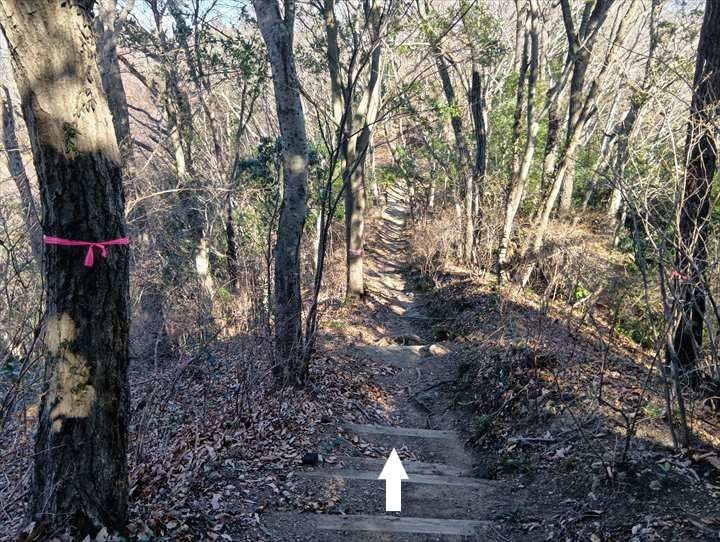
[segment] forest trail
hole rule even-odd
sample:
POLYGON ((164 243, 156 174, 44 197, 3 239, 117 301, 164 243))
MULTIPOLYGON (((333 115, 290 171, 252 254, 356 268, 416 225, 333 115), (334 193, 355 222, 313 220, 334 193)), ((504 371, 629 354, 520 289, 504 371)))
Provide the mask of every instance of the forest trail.
POLYGON ((337 420, 350 444, 367 443, 387 451, 396 448, 410 479, 402 483, 402 513, 385 513, 385 482, 377 479, 385 459, 353 456, 354 447, 346 445, 347 455, 335 465, 323 464, 296 474, 307 483, 307 494, 319 499, 336 499, 343 514, 314 514, 295 512, 275 512, 261 516, 269 539, 287 541, 395 541, 506 540, 499 523, 514 510, 509 484, 474 477, 475 461, 456 431, 447 401, 439 390, 455 370, 442 360, 446 347, 430 342, 427 322, 403 274, 407 249, 403 233, 408 212, 400 192, 389 194, 387 207, 383 210, 382 225, 368 250, 367 293, 380 308, 380 326, 388 336, 380 344, 358 344, 351 346, 358 360, 369 359, 393 368, 388 375, 376 375, 386 395, 392 419, 398 420, 397 425, 360 424, 337 420))

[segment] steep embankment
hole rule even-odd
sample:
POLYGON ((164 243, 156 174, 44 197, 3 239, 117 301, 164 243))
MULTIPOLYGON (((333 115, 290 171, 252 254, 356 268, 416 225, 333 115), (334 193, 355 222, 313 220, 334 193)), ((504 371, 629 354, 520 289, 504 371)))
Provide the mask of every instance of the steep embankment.
MULTIPOLYGON (((454 341, 452 359, 457 369, 454 382, 445 387, 463 424, 463 433, 474 446, 482 474, 495 480, 510 480, 525 487, 521 497, 543 511, 535 517, 525 509, 516 519, 525 534, 513 539, 566 537, 571 540, 682 540, 720 537, 720 517, 717 512, 720 498, 719 419, 706 402, 692 401, 694 449, 680 453, 673 451, 664 398, 665 388, 659 373, 663 356, 644 349, 622 334, 616 306, 619 297, 638 294, 618 285, 623 277, 614 275, 608 263, 623 255, 608 254, 607 238, 585 230, 574 249, 586 275, 593 275, 593 294, 581 299, 552 301, 553 287, 545 288, 546 298, 509 284, 500 289, 494 276, 481 276, 459 267, 447 266, 434 274, 434 281, 416 275, 414 283, 425 291, 426 313, 434 337, 454 341)), ((577 282, 561 275, 553 279, 561 293, 577 282)), ((563 245, 546 257, 556 261, 569 254, 563 245)), ((634 305, 626 298, 623 309, 634 305)), ((543 277, 554 277, 551 268, 543 277)))

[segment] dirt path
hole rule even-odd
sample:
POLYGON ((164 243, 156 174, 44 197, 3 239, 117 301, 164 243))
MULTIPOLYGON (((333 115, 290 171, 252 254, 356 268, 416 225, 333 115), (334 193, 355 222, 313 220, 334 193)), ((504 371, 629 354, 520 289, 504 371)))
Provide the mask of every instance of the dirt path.
POLYGON ((376 379, 386 398, 386 419, 397 420, 393 425, 361 424, 340 420, 328 432, 325 452, 340 456, 341 460, 296 473, 309 501, 334 504, 333 513, 272 512, 261 517, 269 539, 281 541, 384 541, 509 540, 503 521, 515 513, 510 483, 477 478, 474 459, 454 429, 454 419, 441 389, 454 370, 445 360, 446 346, 430 343, 428 322, 403 276, 405 245, 403 233, 407 211, 399 194, 392 194, 382 217, 383 225, 368 251, 368 289, 373 304, 378 307, 377 326, 386 336, 381 340, 351 346, 355 359, 379 363, 381 369, 376 379), (385 513, 385 482, 377 480, 388 452, 393 448, 397 449, 410 479, 402 484, 402 513, 385 513), (376 457, 368 457, 368 450, 377 451, 376 457))

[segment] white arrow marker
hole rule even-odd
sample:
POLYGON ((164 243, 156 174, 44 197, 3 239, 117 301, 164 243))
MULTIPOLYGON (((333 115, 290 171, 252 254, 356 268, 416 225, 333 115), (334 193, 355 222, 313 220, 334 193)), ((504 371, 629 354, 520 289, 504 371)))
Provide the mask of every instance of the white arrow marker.
POLYGON ((382 471, 378 478, 380 480, 386 480, 386 511, 401 512, 401 480, 409 480, 401 461, 394 448, 386 462, 382 471))

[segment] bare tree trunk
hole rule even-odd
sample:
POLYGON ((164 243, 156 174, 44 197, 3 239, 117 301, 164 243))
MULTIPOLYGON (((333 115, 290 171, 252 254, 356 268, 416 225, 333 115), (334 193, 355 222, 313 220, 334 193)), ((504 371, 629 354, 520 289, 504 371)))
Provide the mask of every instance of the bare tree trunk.
POLYGON ((460 165, 459 170, 461 178, 464 182, 463 199, 463 224, 464 228, 462 257, 465 262, 471 262, 474 241, 472 217, 473 193, 473 179, 469 150, 463 131, 461 114, 457 109, 458 105, 454 88, 448 69, 448 63, 439 46, 435 45, 433 49, 433 53, 446 100, 452 112, 450 118, 460 165))
POLYGON ((7 160, 7 168, 19 193, 24 222, 29 235, 33 257, 38 267, 42 264, 42 232, 38 212, 28 176, 26 172, 15 125, 15 113, 9 88, 0 87, 0 92, 4 92, 0 97, 0 102, 2 106, 2 117, 0 121, 7 160))
POLYGON ((354 104, 354 97, 364 62, 358 62, 358 50, 353 50, 347 69, 347 82, 343 85, 340 79, 338 39, 333 0, 325 0, 321 11, 325 18, 327 45, 327 54, 330 76, 334 118, 341 128, 338 134, 344 161, 343 177, 345 185, 346 294, 347 298, 359 298, 364 296, 364 224, 366 200, 365 191, 365 163, 370 144, 373 127, 378 115, 381 77, 381 49, 380 36, 383 19, 379 3, 375 0, 364 4, 364 17, 370 32, 369 46, 370 50, 368 80, 358 105, 354 104), (341 100, 336 94, 341 91, 341 100))
MULTIPOLYGON (((165 83, 164 96, 164 104, 177 176, 182 187, 190 190, 200 188, 194 166, 192 148, 192 114, 189 97, 180 85, 178 67, 178 52, 161 34, 160 45, 164 53, 162 66, 165 83)), ((200 201, 192 191, 182 191, 180 195, 181 212, 184 216, 192 246, 192 259, 196 277, 211 303, 215 287, 210 265, 208 241, 206 235, 206 217, 200 201)))
POLYGON ((300 266, 300 246, 306 215, 307 202, 308 148, 303 109, 293 53, 295 6, 294 0, 286 0, 284 17, 282 17, 276 0, 253 0, 259 27, 268 51, 272 72, 277 114, 282 138, 283 172, 283 199, 280 213, 275 251, 275 335, 278 363, 275 368, 275 376, 281 382, 303 382, 307 369, 303 363, 302 310, 300 266))
POLYGON ((686 145, 686 164, 685 183, 679 220, 679 235, 676 259, 677 270, 675 281, 676 296, 683 302, 681 317, 674 335, 674 348, 680 370, 686 374, 695 369, 702 345, 706 299, 705 291, 707 280, 704 276, 708 263, 708 241, 713 181, 717 165, 717 144, 715 122, 720 111, 720 5, 712 0, 707 0, 698 48, 692 100, 686 145))
POLYGON ((473 211, 470 218, 473 229, 474 244, 477 240, 476 220, 479 219, 480 209, 480 204, 483 194, 487 164, 487 135, 485 113, 485 99, 481 76, 476 65, 472 71, 472 79, 470 97, 470 107, 473 119, 475 142, 475 158, 473 168, 473 177, 474 191, 471 195, 474 199, 471 207, 473 211))
MULTIPOLYGON (((570 90, 568 110, 568 125, 566 137, 566 149, 570 147, 570 141, 575 131, 581 128, 579 124, 583 107, 583 96, 586 75, 596 40, 597 33, 607 17, 608 12, 615 0, 593 0, 585 3, 580 26, 577 32, 575 31, 570 4, 570 0, 560 0, 571 56, 573 60, 573 70, 570 85, 570 90)), ((560 199, 560 215, 565 216, 570 212, 574 190, 575 170, 575 157, 574 152, 566 158, 567 165, 562 187, 562 193, 560 199)))
POLYGON ((338 41, 338 26, 335 14, 335 0, 323 0, 322 10, 321 13, 324 19, 327 45, 326 54, 330 76, 331 90, 331 99, 334 125, 339 134, 344 128, 340 125, 343 117, 344 107, 343 93, 340 72, 340 53, 338 41))
POLYGON ((639 105, 635 100, 638 96, 634 96, 631 100, 629 108, 622 122, 616 127, 615 132, 617 139, 617 149, 613 166, 613 178, 611 195, 607 213, 610 224, 614 231, 618 229, 620 218, 620 213, 622 206, 622 194, 621 189, 623 184, 625 165, 628 159, 629 151, 629 140, 639 112, 639 105))
POLYGON ((231 286, 234 290, 240 289, 238 251, 236 237, 236 229, 233 212, 233 202, 232 191, 229 191, 227 196, 226 205, 226 241, 227 245, 226 250, 227 270, 231 286))
POLYGON ((528 30, 530 23, 529 15, 525 15, 525 20, 521 22, 520 18, 524 11, 518 11, 518 29, 522 31, 522 40, 518 39, 516 43, 523 42, 522 48, 518 50, 520 57, 516 62, 518 71, 518 78, 516 96, 516 100, 511 131, 512 146, 513 150, 512 155, 512 168, 510 174, 511 178, 516 178, 520 169, 520 142, 522 123, 522 114, 525 101, 525 94, 528 69, 530 61, 530 36, 528 30))
POLYGON ((363 264, 364 240, 365 190, 366 157, 370 147, 374 125, 378 114, 381 77, 381 48, 379 44, 379 28, 376 28, 373 40, 376 44, 372 54, 369 81, 353 120, 347 119, 348 137, 346 159, 346 167, 351 171, 349 183, 345 193, 346 199, 346 236, 347 258, 347 297, 361 297, 365 294, 363 264), (354 134, 359 130, 359 135, 354 134))
POLYGON ((554 173, 557 161, 557 147, 560 124, 560 120, 558 116, 558 103, 553 99, 548 110, 548 126, 544 152, 543 159, 543 164, 539 192, 542 198, 547 188, 548 181, 554 173))
POLYGON ((322 248, 323 219, 322 209, 318 209, 316 214, 315 227, 315 237, 313 243, 313 268, 315 273, 319 273, 320 256, 320 252, 322 248))
MULTIPOLYGON (((658 43, 657 24, 657 17, 660 4, 662 0, 652 0, 649 29, 650 37, 649 50, 645 65, 643 80, 639 90, 631 95, 626 115, 623 119, 614 129, 612 134, 617 140, 617 147, 615 159, 613 163, 613 176, 611 196, 607 213, 610 224, 617 233, 618 227, 622 225, 619 217, 622 204, 622 194, 621 190, 623 183, 625 166, 629 156, 629 141, 640 113, 647 100, 647 93, 652 85, 652 76, 653 64, 658 43)), ((614 244, 618 238, 616 233, 614 244)))
MULTIPOLYGON (((525 24, 524 20, 526 7, 519 5, 524 0, 514 0, 516 13, 515 25, 516 23, 515 34, 514 52, 513 61, 514 70, 517 74, 522 72, 521 66, 524 58, 526 56, 524 50, 525 46, 523 42, 525 34, 525 24)), ((521 86, 519 82, 518 87, 521 86)))
POLYGON ((512 179, 507 191, 504 220, 498 252, 497 263, 498 278, 502 276, 507 260, 507 253, 516 216, 526 190, 534 154, 539 126, 534 114, 534 107, 538 68, 539 50, 538 19, 539 14, 535 0, 531 0, 529 17, 527 23, 527 33, 530 46, 528 86, 527 95, 527 134, 524 154, 519 166, 512 179))
MULTIPOLYGON (((47 245, 44 258, 47 294, 47 322, 45 331, 47 388, 41 399, 29 509, 31 516, 56 528, 68 523, 79 530, 79 539, 86 534, 94 535, 102 526, 123 532, 127 523, 128 482, 126 461, 128 409, 128 249, 120 246, 109 247, 107 259, 99 258, 91 269, 83 265, 84 249, 47 245)), ((29 129, 42 197, 44 233, 71 240, 102 241, 125 237, 124 206, 120 153, 96 61, 96 46, 88 4, 52 2, 35 3, 30 11, 26 2, 6 0, 0 3, 0 23, 10 45, 24 114, 29 129)))
POLYGON ((429 181, 430 181, 428 200, 428 212, 432 214, 435 208, 436 192, 436 182, 434 176, 432 176, 429 181))
MULTIPOLYGON (((541 211, 538 218, 535 231, 532 237, 532 242, 527 244, 523 254, 527 255, 530 251, 537 252, 542 247, 544 240, 544 236, 548 226, 552 212, 559 195, 565 179, 568 172, 569 162, 580 142, 580 131, 576 131, 564 153, 557 170, 554 181, 545 199, 542 203, 541 211)), ((525 268, 521 275, 521 282, 524 286, 529 279, 534 265, 528 264, 525 268)))
MULTIPOLYGON (((538 215, 532 239, 526 243, 523 254, 539 251, 543 244, 550 218, 561 191, 566 182, 571 184, 567 177, 574 169, 575 154, 579 145, 588 122, 595 112, 595 103, 602 81, 620 42, 624 36, 624 27, 637 2, 633 0, 630 4, 624 18, 620 19, 620 23, 608 49, 606 59, 581 102, 581 107, 577 113, 567 115, 575 121, 568 123, 567 143, 559 163, 553 184, 541 205, 541 211, 538 215)), ((575 34, 572 18, 569 14, 568 0, 561 0, 566 29, 570 43, 579 35, 586 37, 579 42, 587 47, 589 41, 595 40, 600 29, 614 0, 598 0, 586 3, 580 27, 580 34, 575 34)), ((527 283, 534 268, 534 263, 528 263, 520 275, 520 280, 523 285, 527 283)))
POLYGON ((351 298, 363 297, 365 292, 364 288, 363 261, 365 196, 363 163, 365 150, 359 143, 357 135, 351 135, 355 129, 353 120, 349 118, 345 120, 348 136, 344 151, 346 166, 345 175, 350 177, 346 178, 345 201, 345 230, 346 252, 346 297, 351 298))
MULTIPOLYGON (((375 140, 374 130, 371 130, 367 153, 368 155, 368 163, 369 169, 368 174, 368 178, 370 185, 371 201, 371 205, 376 208, 380 203, 380 190, 377 178, 377 176, 375 146, 374 140, 375 140)), ((377 120, 377 115, 374 122, 377 120)))
MULTIPOLYGON (((365 144, 367 148, 366 154, 367 158, 365 163, 368 169, 368 173, 367 177, 370 183, 370 187, 373 205, 378 205, 380 195, 376 175, 376 162, 374 144, 375 124, 377 123, 381 102, 382 79, 383 75, 382 51, 379 43, 376 45, 377 51, 372 51, 377 58, 377 63, 371 58, 371 71, 376 70, 376 74, 371 73, 368 90, 369 98, 367 117, 363 130, 363 134, 366 139, 365 144)), ((377 28, 376 37, 379 41, 379 28, 377 28)))
POLYGON ((614 98, 603 133, 599 154, 592 168, 592 176, 585 193, 582 205, 582 210, 585 211, 588 206, 599 180, 606 175, 609 167, 608 160, 608 156, 610 148, 614 135, 612 130, 620 95, 617 91, 614 98))
POLYGON ((96 2, 97 14, 95 21, 95 30, 97 34, 97 48, 103 87, 112 116, 116 138, 120 146, 123 156, 127 156, 131 152, 132 144, 130 137, 129 112, 126 96, 121 74, 117 49, 116 34, 134 6, 134 0, 128 0, 120 14, 117 13, 117 0, 100 0, 96 2))

